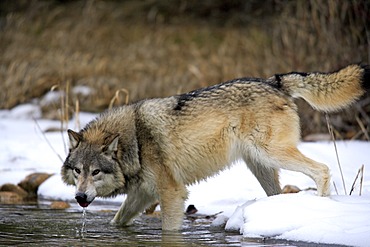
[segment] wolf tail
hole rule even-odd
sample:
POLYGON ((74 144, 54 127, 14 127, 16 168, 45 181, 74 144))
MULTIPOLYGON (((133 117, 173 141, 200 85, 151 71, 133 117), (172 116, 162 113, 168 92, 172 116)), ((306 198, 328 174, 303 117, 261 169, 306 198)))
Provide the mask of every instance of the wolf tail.
POLYGON ((348 106, 360 98, 361 96, 370 91, 370 65, 359 65, 353 64, 334 72, 328 73, 322 73, 318 72, 308 73, 293 72, 285 74, 278 74, 268 80, 272 85, 295 98, 303 98, 314 108, 320 111, 328 112, 337 111, 348 106))

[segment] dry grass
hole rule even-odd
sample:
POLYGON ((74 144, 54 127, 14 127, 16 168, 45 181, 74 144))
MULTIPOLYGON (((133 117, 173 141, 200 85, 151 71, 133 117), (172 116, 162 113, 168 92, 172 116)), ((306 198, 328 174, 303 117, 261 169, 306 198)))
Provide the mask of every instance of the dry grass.
MULTIPOLYGON (((9 11, 10 6, 2 5, 8 10, 3 12, 0 40, 0 80, 3 86, 0 92, 0 108, 9 108, 43 95, 55 85, 61 90, 66 90, 67 82, 72 86, 85 85, 94 89, 94 93, 88 96, 71 94, 69 102, 79 102, 80 110, 97 112, 107 108, 116 92, 122 89, 128 90, 130 102, 145 98, 168 96, 242 76, 257 77, 267 77, 275 73, 282 73, 291 71, 334 70, 346 64, 357 62, 370 63, 369 32, 369 4, 366 0, 349 1, 331 0, 293 1, 269 0, 269 9, 262 8, 258 1, 235 1, 239 6, 225 6, 225 1, 182 1, 178 3, 163 1, 69 1, 62 3, 51 1, 32 1, 22 5, 20 11, 9 11), (231 13, 227 14, 226 7, 230 8, 231 13)), ((332 115, 333 127, 345 138, 363 139, 369 132, 370 100, 366 97, 362 102, 344 113, 332 115)), ((314 111, 300 101, 303 136, 312 133, 326 132, 325 116, 314 111)), ((112 102, 116 105, 125 103, 125 97, 116 97, 112 102)), ((70 108, 75 109, 73 103, 70 108)))

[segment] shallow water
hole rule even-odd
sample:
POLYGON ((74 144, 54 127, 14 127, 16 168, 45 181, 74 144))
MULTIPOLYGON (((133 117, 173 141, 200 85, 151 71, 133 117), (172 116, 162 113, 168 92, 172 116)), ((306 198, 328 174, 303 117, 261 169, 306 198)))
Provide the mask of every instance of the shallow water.
POLYGON ((72 205, 71 209, 63 210, 54 210, 49 208, 48 202, 39 202, 39 204, 31 205, 0 205, 0 246, 7 246, 11 245, 22 246, 34 246, 38 245, 47 246, 169 246, 173 247, 180 246, 324 246, 306 243, 279 241, 271 239, 244 239, 240 234, 236 233, 225 232, 222 228, 210 228, 211 219, 185 220, 182 231, 178 233, 162 233, 160 220, 156 217, 144 215, 140 216, 131 227, 119 227, 108 224, 119 207, 106 205, 94 206, 92 210, 86 209, 85 221, 81 209, 76 205, 72 205))

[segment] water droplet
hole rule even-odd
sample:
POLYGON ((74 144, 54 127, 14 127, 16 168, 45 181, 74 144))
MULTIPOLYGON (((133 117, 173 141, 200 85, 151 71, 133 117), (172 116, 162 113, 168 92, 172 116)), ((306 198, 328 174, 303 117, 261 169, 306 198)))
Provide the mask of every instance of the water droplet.
POLYGON ((84 206, 82 213, 82 224, 81 230, 80 232, 82 240, 84 238, 84 234, 87 232, 86 227, 86 209, 84 206))

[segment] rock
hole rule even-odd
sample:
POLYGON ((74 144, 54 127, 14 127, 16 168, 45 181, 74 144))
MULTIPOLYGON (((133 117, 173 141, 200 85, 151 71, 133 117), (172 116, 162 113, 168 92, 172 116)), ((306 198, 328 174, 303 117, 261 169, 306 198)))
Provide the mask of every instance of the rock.
POLYGON ((0 187, 0 191, 7 192, 12 192, 16 194, 21 198, 23 199, 27 197, 28 195, 28 194, 24 189, 17 185, 9 183, 6 183, 0 187))
POLYGON ((41 173, 34 173, 29 175, 24 179, 17 185, 9 183, 4 184, 0 188, 0 203, 5 204, 17 204, 35 202, 37 199, 37 191, 40 185, 48 178, 53 174, 41 173))
POLYGON ((23 198, 15 192, 7 191, 0 191, 0 203, 3 204, 18 204, 23 202, 23 198))
POLYGON ((285 185, 283 189, 282 188, 282 192, 283 194, 290 193, 297 193, 301 191, 302 190, 297 187, 298 186, 292 185, 285 185))
POLYGON ((65 209, 70 208, 70 204, 68 202, 60 201, 53 201, 50 206, 51 209, 65 209))
POLYGON ((25 190, 28 194, 28 195, 27 199, 32 200, 37 199, 37 191, 39 186, 47 179, 51 176, 52 176, 52 174, 44 173, 34 173, 29 175, 18 184, 18 186, 19 186, 25 190))
POLYGON ((197 211, 196 207, 192 204, 188 206, 185 213, 186 215, 193 214, 197 213, 198 209, 197 211))
POLYGON ((114 211, 116 210, 106 209, 103 209, 99 210, 99 212, 106 213, 116 212, 114 211))

